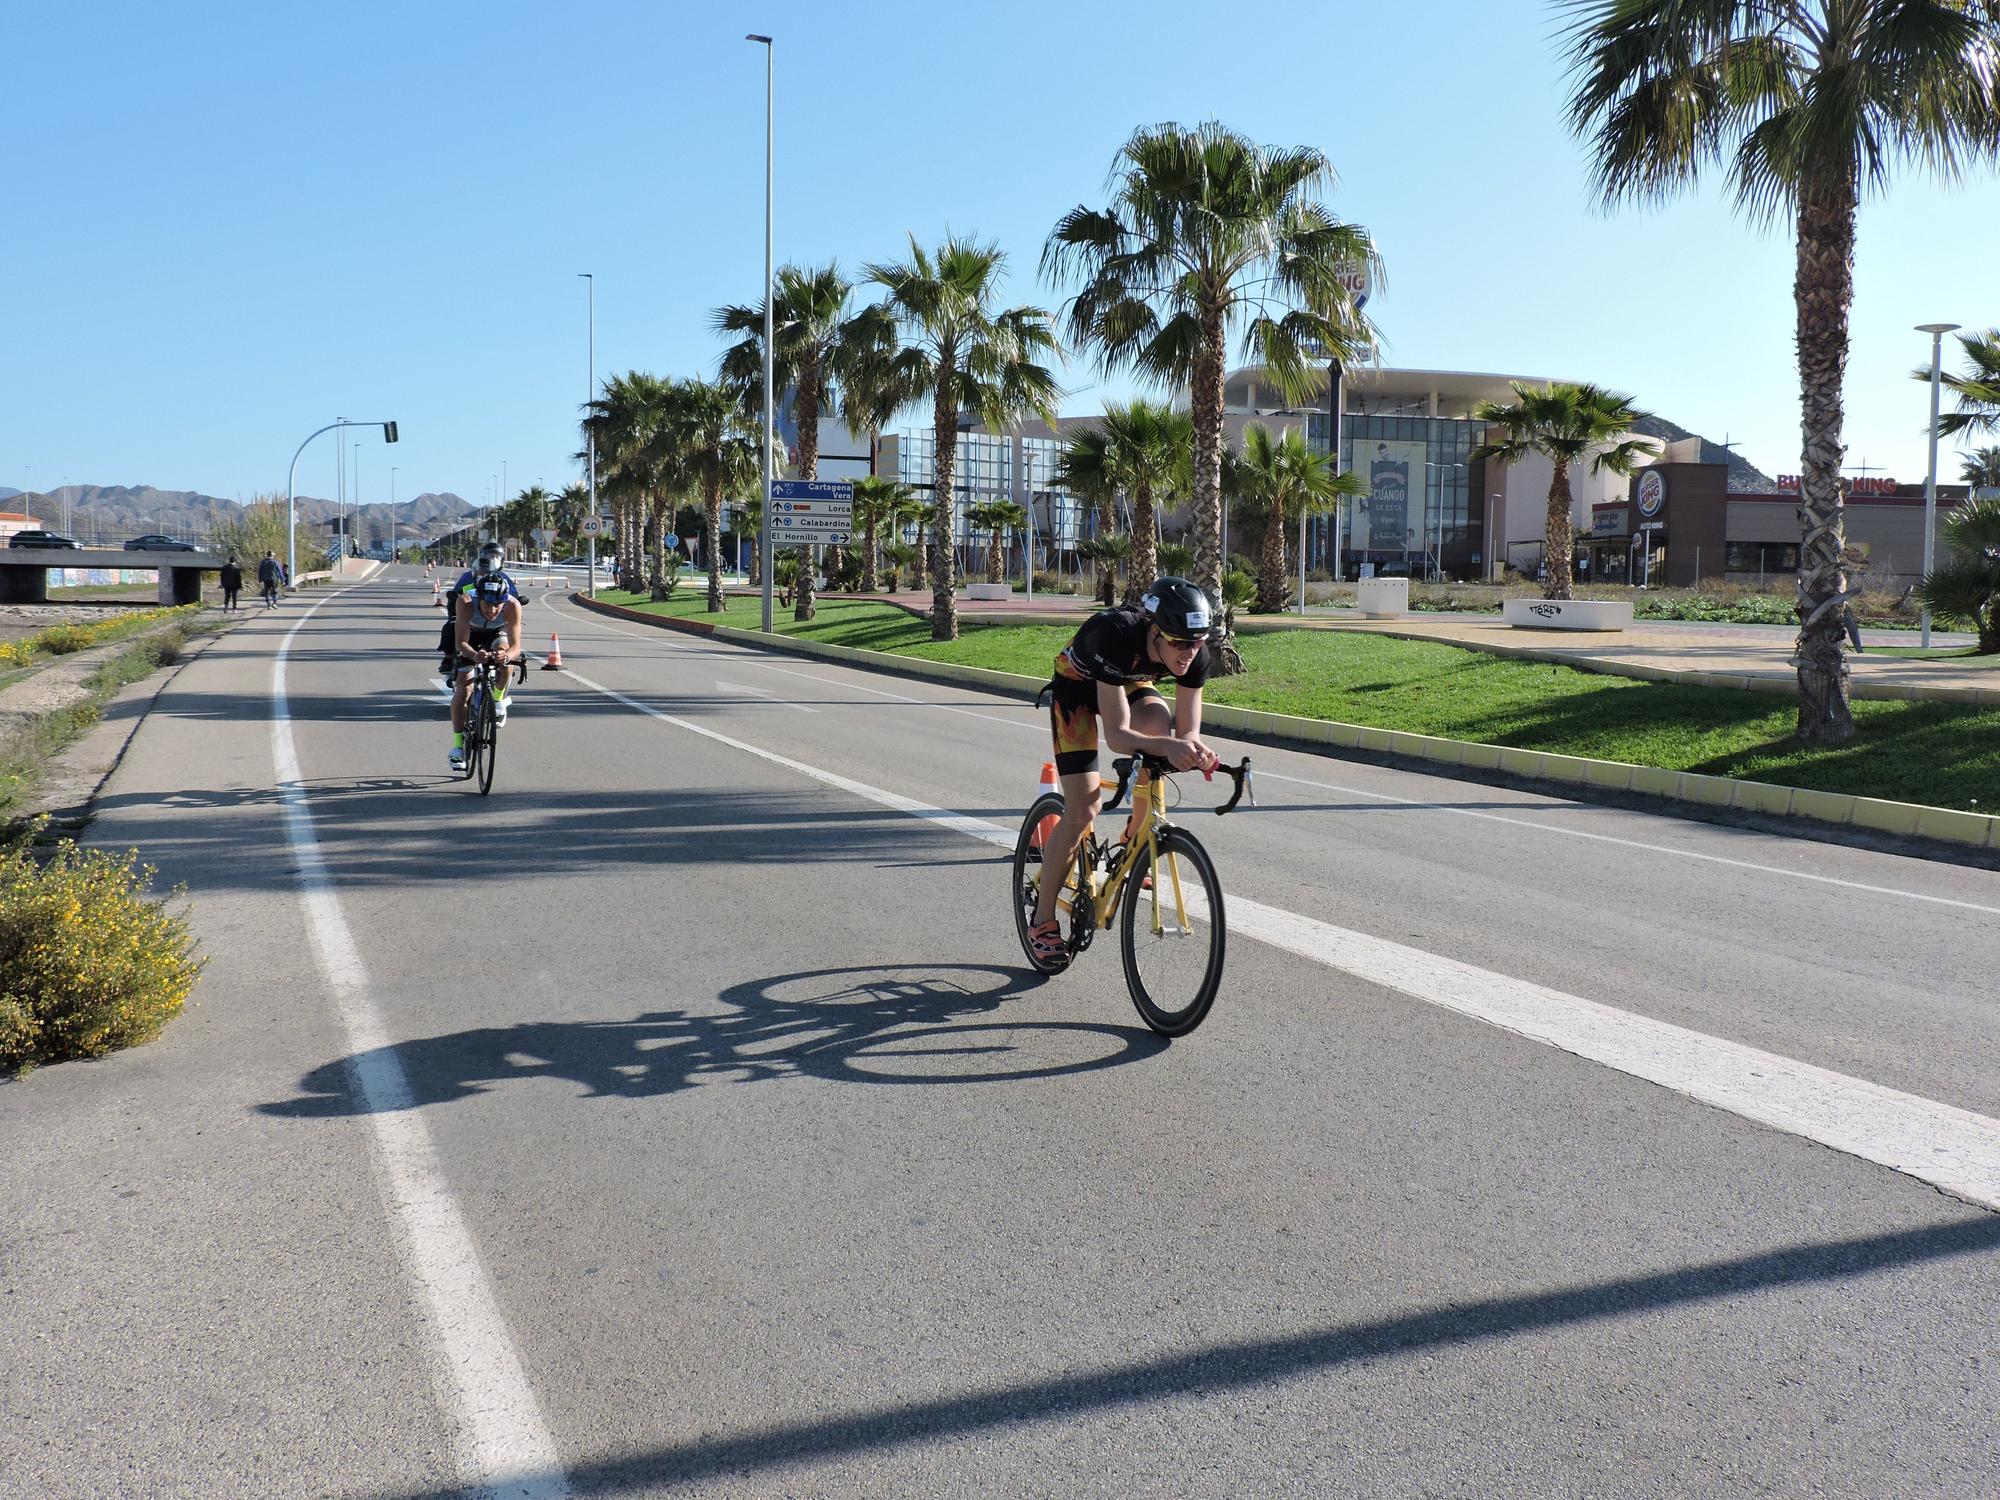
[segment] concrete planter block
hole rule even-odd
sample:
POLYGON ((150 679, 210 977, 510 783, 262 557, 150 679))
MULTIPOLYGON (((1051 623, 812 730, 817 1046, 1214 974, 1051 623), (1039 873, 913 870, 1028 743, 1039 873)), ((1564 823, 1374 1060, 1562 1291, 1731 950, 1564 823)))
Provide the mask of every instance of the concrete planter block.
POLYGON ((1361 614, 1369 618, 1400 618, 1408 613, 1409 579, 1405 577, 1361 579, 1357 584, 1357 606, 1361 614))
POLYGON ((1856 798, 1851 794, 1841 794, 1812 789, 1796 788, 1792 791, 1791 814, 1808 818, 1838 824, 1848 824, 1854 817, 1856 798))
POLYGON ((1622 631, 1630 628, 1633 620, 1632 604, 1619 601, 1575 600, 1508 599, 1503 602, 1503 622, 1509 626, 1522 628, 1606 631, 1622 631))
POLYGON ((1013 596, 1013 590, 1010 584, 1002 583, 973 582, 966 585, 966 593, 969 600, 986 602, 1010 600, 1013 596))

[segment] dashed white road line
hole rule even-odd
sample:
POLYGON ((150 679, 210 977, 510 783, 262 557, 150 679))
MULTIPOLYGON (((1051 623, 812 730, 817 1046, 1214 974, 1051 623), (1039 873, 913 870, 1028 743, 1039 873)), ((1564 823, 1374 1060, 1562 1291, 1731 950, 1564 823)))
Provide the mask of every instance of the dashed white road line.
MULTIPOLYGON (((1230 929, 1297 956, 1673 1090, 1696 1100, 1915 1178, 1981 1207, 2000 1210, 2000 1120, 1640 1015, 1233 895, 1227 901, 1230 929)), ((868 801, 1012 852, 1016 831, 860 782, 654 708, 571 671, 571 679, 644 715, 788 769, 868 801)))
POLYGON ((272 679, 272 742, 286 835, 297 865, 312 946, 348 1037, 352 1083, 362 1097, 375 1140, 379 1183, 404 1263, 430 1311, 439 1357, 438 1383, 453 1433, 460 1478, 480 1495, 523 1500, 559 1500, 570 1493, 555 1447, 482 1265, 472 1233, 450 1189, 387 1026, 371 998, 369 978, 317 841, 289 718, 286 679, 289 646, 307 620, 344 589, 312 605, 286 633, 277 650, 272 679))

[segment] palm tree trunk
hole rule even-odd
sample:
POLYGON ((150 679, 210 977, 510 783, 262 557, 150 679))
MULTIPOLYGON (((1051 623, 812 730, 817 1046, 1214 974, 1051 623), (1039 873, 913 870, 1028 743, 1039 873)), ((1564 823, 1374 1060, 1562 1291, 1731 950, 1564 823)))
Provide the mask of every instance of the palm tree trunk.
MULTIPOLYGON (((1191 498, 1192 531, 1196 557, 1196 582, 1219 602, 1225 562, 1221 550, 1221 466, 1224 420, 1224 386, 1227 349, 1223 316, 1219 311, 1203 313, 1201 348, 1194 367, 1190 415, 1193 427, 1193 494, 1191 498)), ((1230 675, 1244 670, 1241 658, 1226 627, 1217 654, 1218 675, 1230 675)), ((1135 559, 1140 540, 1134 536, 1135 559)))
POLYGON ((864 530, 864 549, 861 588, 864 593, 878 590, 879 580, 877 550, 877 524, 872 518, 866 522, 864 530))
POLYGON ((1803 529, 1797 607, 1801 623, 1794 656, 1799 692, 1797 738, 1808 745, 1845 743, 1855 733, 1848 699, 1848 669, 1841 647, 1847 588, 1841 558, 1844 548, 1844 514, 1839 472, 1843 449, 1842 387, 1849 343, 1848 316, 1851 305, 1856 187, 1852 168, 1839 183, 1808 185, 1799 196, 1795 277, 1796 333, 1801 389, 1802 451, 1799 512, 1803 529))
POLYGON ((939 360, 934 408, 934 486, 932 554, 933 640, 952 641, 958 637, 955 608, 955 560, 952 546, 955 528, 956 407, 950 394, 954 381, 953 361, 948 357, 939 360))
POLYGON ((989 544, 987 556, 987 582, 996 584, 1003 581, 1002 528, 996 525, 989 534, 989 544))
MULTIPOLYGON (((1115 560, 1106 555, 1098 560, 1097 596, 1108 608, 1116 601, 1115 560)), ((1115 534, 1116 523, 1114 501, 1107 495, 1099 500, 1097 514, 1098 525, 1097 536, 1105 539, 1115 534)))
POLYGON ((663 602, 669 597, 666 579, 666 523, 670 499, 663 495, 655 497, 652 504, 653 550, 651 585, 651 597, 654 602, 663 602))
POLYGON ((705 514, 709 544, 707 549, 708 607, 709 612, 722 612, 725 607, 721 581, 722 561, 722 548, 720 544, 721 510, 721 488, 719 482, 707 486, 705 497, 705 514))
POLYGON ((1545 558, 1549 575, 1544 597, 1551 600, 1570 600, 1573 596, 1573 572, 1574 536, 1572 518, 1573 499, 1567 460, 1557 460, 1554 464, 1552 484, 1548 496, 1545 526, 1545 558))
MULTIPOLYGON (((1133 521, 1132 548, 1129 556, 1125 602, 1132 606, 1149 589, 1158 575, 1157 548, 1157 517, 1150 485, 1142 484, 1136 487, 1133 499, 1133 521)), ((1216 594, 1219 596, 1219 574, 1216 594)))
POLYGON ((1287 596, 1286 536, 1287 530, 1281 501, 1274 498, 1270 506, 1260 551, 1257 609, 1263 612, 1275 612, 1284 610, 1287 596))
MULTIPOLYGON (((809 359, 801 365, 793 413, 798 432, 800 479, 811 480, 817 479, 818 361, 809 359)), ((816 613, 813 546, 801 545, 797 550, 797 570, 795 588, 795 621, 809 621, 816 613)))

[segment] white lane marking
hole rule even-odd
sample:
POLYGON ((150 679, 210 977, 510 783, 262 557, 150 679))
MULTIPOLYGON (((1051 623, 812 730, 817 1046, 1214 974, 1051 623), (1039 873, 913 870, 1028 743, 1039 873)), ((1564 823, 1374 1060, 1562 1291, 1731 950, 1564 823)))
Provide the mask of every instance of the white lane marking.
MULTIPOLYGON (((1232 929, 1283 951, 1645 1080, 1721 1109, 1908 1175, 1982 1207, 2000 1210, 2000 1120, 1626 1011, 1236 896, 1226 900, 1232 929)), ((824 770, 660 711, 571 672, 576 681, 641 713, 789 769, 861 798, 1011 851, 1016 833, 988 821, 955 813, 824 770)))
POLYGON ((714 686, 720 691, 744 694, 760 700, 787 707, 803 713, 815 714, 820 710, 803 704, 784 699, 769 691, 751 686, 717 679, 714 686))
POLYGON ((354 1083, 365 1101, 376 1145, 381 1194, 397 1233, 403 1260, 429 1309, 440 1347, 439 1382, 453 1434, 460 1477, 482 1495, 557 1500, 570 1494, 556 1449, 478 1255, 473 1235, 451 1192, 425 1119, 415 1107, 412 1091, 386 1025, 371 998, 368 975, 316 836, 288 715, 287 658, 294 636, 321 606, 346 590, 315 603, 283 637, 274 662, 272 745, 287 838, 298 864, 300 889, 314 951, 348 1037, 354 1083))
POLYGON ((1258 779, 1286 782, 1378 801, 1409 806, 1637 850, 1733 867, 1760 874, 1776 875, 1873 894, 1884 895, 2000 916, 2000 907, 1829 876, 1578 829, 1557 827, 1528 819, 1482 810, 1444 806, 1421 800, 1380 793, 1259 769, 1258 779))
MULTIPOLYGON (((1488 811, 1437 805, 1433 802, 1376 792, 1260 769, 1259 779, 1284 782, 1441 813, 1504 824, 1541 833, 1599 842, 1641 851, 1727 866, 1755 873, 1782 876, 1813 883, 2000 916, 2000 907, 1813 873, 1572 828, 1565 828, 1488 811)), ((950 704, 937 703, 856 683, 754 661, 746 663, 762 670, 869 693, 877 696, 1040 733, 1047 727, 1040 719, 1006 718, 950 704)))

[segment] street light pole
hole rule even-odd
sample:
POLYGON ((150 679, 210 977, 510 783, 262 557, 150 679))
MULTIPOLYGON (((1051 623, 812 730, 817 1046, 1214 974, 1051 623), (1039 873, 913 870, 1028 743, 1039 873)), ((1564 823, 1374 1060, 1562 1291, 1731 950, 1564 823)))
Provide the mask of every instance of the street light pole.
POLYGON ((295 486, 296 465, 306 446, 316 437, 337 428, 360 426, 379 426, 383 428, 385 443, 393 443, 399 440, 398 425, 395 421, 377 422, 349 422, 344 418, 313 431, 299 446, 288 469, 288 544, 287 567, 296 576, 296 509, 295 486))
POLYGON ((746 38, 766 48, 767 76, 766 182, 763 372, 764 435, 762 444, 763 498, 759 543, 762 573, 761 610, 763 632, 773 631, 772 454, 775 438, 773 380, 773 126, 774 42, 771 36, 747 33, 746 38))
POLYGON ((395 512, 395 497, 397 466, 392 466, 390 471, 391 477, 389 491, 389 510, 391 533, 389 562, 394 563, 397 558, 398 527, 395 512))
MULTIPOLYGON (((594 277, 592 273, 577 273, 587 284, 587 372, 586 405, 595 398, 594 366, 594 277)), ((588 485, 589 513, 594 528, 598 522, 594 429, 587 428, 588 485)), ((589 551, 588 596, 594 599, 596 592, 596 535, 594 529, 588 537, 589 551)))
MULTIPOLYGON (((1933 571, 1937 477, 1938 432, 1941 374, 1941 340, 1945 333, 1955 331, 1960 325, 1949 323, 1917 325, 1917 331, 1931 333, 1933 348, 1930 387, 1930 419, 1928 437, 1928 466, 1925 490, 1924 529, 1922 556, 1923 575, 1927 580, 1933 571)), ((1931 614, 1927 605, 1920 614, 1921 646, 1927 650, 1930 646, 1931 614)))

